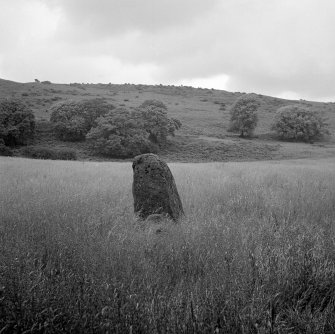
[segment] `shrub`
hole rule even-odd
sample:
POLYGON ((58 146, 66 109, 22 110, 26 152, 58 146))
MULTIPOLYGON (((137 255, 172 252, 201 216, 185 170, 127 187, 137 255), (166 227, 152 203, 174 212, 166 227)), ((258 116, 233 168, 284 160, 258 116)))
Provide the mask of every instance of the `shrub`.
POLYGON ((168 135, 174 136, 176 130, 180 128, 182 124, 178 119, 168 117, 166 112, 167 108, 165 104, 160 101, 156 100, 146 100, 139 106, 138 111, 140 112, 143 123, 144 129, 148 132, 149 136, 149 140, 156 144, 162 144, 166 142, 168 135))
POLYGON ((226 109, 226 104, 225 103, 221 103, 219 110, 225 111, 226 109))
POLYGON ((33 138, 35 130, 35 118, 32 110, 19 100, 11 99, 2 99, 0 102, 0 139, 2 139, 6 146, 26 145, 29 139, 33 138))
POLYGON ((75 160, 77 159, 76 152, 75 150, 67 148, 53 148, 42 146, 28 146, 23 150, 23 154, 28 157, 36 159, 40 159, 61 160, 75 160))
POLYGON ((97 119, 96 123, 97 125, 90 130, 86 137, 90 142, 93 150, 96 153, 111 157, 122 158, 133 157, 139 154, 153 152, 151 153, 157 152, 157 147, 149 141, 140 113, 120 107, 97 119))
POLYGON ((51 114, 50 120, 54 125, 54 129, 57 135, 61 140, 68 141, 79 141, 84 140, 86 135, 92 127, 97 118, 105 114, 115 107, 102 99, 89 99, 91 100, 75 101, 67 101, 56 104, 50 108, 51 114))
POLYGON ((161 109, 166 110, 168 109, 166 105, 162 102, 158 100, 152 99, 154 100, 145 100, 140 106, 140 108, 144 108, 142 109, 149 107, 156 107, 161 109))
POLYGON ((325 134, 329 133, 327 129, 326 130, 327 125, 322 117, 319 113, 298 105, 290 105, 278 109, 275 116, 274 122, 271 129, 275 131, 281 139, 289 139, 306 141, 310 141, 321 137, 325 134))
POLYGON ((237 100, 233 105, 230 111, 231 116, 230 121, 230 125, 229 129, 235 132, 239 132, 241 137, 250 136, 253 132, 257 125, 258 120, 257 111, 259 107, 260 103, 254 96, 250 95, 245 95, 237 99, 237 100))
POLYGON ((11 150, 7 145, 6 147, 4 140, 0 138, 0 156, 12 156, 13 154, 11 150))

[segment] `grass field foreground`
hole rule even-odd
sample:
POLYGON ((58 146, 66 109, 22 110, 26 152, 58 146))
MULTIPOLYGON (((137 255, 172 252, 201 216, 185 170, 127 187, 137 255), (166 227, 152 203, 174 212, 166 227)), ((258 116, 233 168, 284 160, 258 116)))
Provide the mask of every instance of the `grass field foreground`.
POLYGON ((170 164, 187 215, 180 225, 171 226, 159 234, 155 234, 141 227, 134 217, 131 191, 132 171, 130 163, 114 163, 45 161, 0 157, 0 332, 53 333, 61 332, 166 333, 335 333, 335 175, 333 159, 315 161, 307 160, 236 163, 184 164, 170 164))

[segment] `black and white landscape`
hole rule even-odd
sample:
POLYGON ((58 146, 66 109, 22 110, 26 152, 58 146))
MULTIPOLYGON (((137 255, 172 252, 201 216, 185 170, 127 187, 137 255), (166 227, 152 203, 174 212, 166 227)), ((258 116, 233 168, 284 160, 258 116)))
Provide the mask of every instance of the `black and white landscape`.
POLYGON ((335 333, 335 92, 334 2, 330 0, 118 0, 0 0, 0 333, 335 333))

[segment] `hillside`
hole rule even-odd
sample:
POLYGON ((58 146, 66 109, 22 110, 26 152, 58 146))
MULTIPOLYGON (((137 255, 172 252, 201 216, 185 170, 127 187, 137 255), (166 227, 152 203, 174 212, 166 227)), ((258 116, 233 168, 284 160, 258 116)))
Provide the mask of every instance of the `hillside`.
MULTIPOLYGON (((334 134, 335 124, 335 103, 326 103, 303 101, 294 101, 259 95, 261 106, 259 110, 259 122, 253 139, 241 139, 237 135, 227 131, 229 120, 229 107, 244 93, 209 89, 194 88, 185 86, 141 85, 126 84, 122 85, 110 84, 55 84, 48 82, 19 83, 0 79, 0 98, 10 96, 22 99, 29 106, 34 110, 37 121, 37 136, 34 144, 58 147, 68 146, 77 150, 79 158, 83 160, 101 160, 101 158, 92 156, 85 143, 67 143, 58 141, 52 134, 51 128, 48 123, 50 116, 49 109, 54 103, 70 99, 76 100, 99 97, 104 99, 116 106, 124 106, 131 109, 136 107, 149 98, 160 100, 167 105, 169 115, 180 119, 183 125, 175 137, 170 140, 168 146, 159 154, 169 161, 216 161, 272 159, 314 157, 315 158, 335 156, 335 139, 331 136, 313 144, 283 142, 275 139, 269 130, 275 111, 281 106, 298 103, 310 106, 319 111, 328 119, 330 133, 334 134)), ((20 155, 22 151, 16 150, 15 154, 20 155)))

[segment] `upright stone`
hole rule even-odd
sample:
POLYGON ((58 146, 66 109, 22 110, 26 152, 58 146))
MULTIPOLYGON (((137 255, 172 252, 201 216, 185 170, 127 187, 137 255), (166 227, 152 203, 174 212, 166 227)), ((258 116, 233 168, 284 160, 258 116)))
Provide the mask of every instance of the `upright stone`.
POLYGON ((176 222, 184 213, 182 205, 173 176, 167 164, 156 155, 152 154, 144 154, 135 157, 132 167, 133 169, 133 185, 132 189, 134 200, 134 211, 143 219, 144 219, 153 214, 166 214, 176 222))

